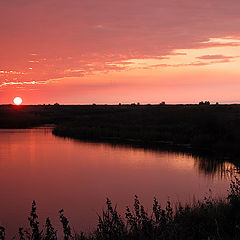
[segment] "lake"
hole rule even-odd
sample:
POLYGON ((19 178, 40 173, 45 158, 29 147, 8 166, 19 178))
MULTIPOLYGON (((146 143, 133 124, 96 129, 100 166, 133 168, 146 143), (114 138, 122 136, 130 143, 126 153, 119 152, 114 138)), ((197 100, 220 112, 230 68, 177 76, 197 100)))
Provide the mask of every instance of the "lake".
POLYGON ((140 200, 146 208, 150 209, 155 196, 164 206, 169 197, 172 202, 191 202, 209 195, 210 188, 213 196, 225 196, 235 166, 229 163, 220 164, 215 161, 209 162, 208 160, 186 154, 163 151, 158 151, 100 143, 91 143, 62 138, 54 136, 51 128, 26 129, 28 130, 4 129, 0 130, 0 187, 1 191, 0 206, 0 224, 6 227, 8 233, 17 233, 19 227, 26 225, 31 206, 32 200, 37 200, 37 209, 41 224, 48 215, 54 224, 59 229, 58 211, 63 208, 67 217, 76 231, 90 231, 97 225, 97 213, 101 213, 107 196, 116 204, 122 213, 127 205, 132 207, 135 194, 139 196, 140 200))

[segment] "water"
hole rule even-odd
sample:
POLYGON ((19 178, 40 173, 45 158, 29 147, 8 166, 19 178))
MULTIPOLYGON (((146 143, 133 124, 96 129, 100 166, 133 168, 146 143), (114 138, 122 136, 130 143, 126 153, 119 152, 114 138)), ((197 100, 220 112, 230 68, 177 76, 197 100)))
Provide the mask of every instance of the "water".
POLYGON ((121 212, 127 205, 132 206, 134 195, 138 195, 143 205, 150 209, 153 201, 153 197, 157 197, 163 205, 169 197, 174 202, 178 201, 189 202, 209 195, 209 188, 216 196, 225 196, 231 176, 231 172, 235 167, 229 163, 219 164, 214 162, 210 164, 206 160, 184 154, 156 151, 98 143, 89 143, 53 136, 49 127, 27 130, 0 130, 0 224, 5 226, 8 232, 17 233, 19 227, 24 226, 30 211, 32 200, 36 200, 41 224, 46 217, 50 216, 55 226, 59 227, 58 211, 63 208, 71 223, 77 231, 91 231, 97 223, 97 212, 101 212, 107 196, 111 199, 113 203, 117 203, 121 212))

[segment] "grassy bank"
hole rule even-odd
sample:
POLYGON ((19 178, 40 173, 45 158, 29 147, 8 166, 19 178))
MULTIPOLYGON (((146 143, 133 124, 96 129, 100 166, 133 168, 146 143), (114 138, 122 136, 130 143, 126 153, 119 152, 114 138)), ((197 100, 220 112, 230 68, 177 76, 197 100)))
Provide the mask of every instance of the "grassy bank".
POLYGON ((95 141, 100 141, 131 144, 138 144, 144 146, 153 146, 173 148, 178 148, 183 151, 188 150, 206 151, 223 156, 232 156, 236 159, 239 155, 240 151, 240 105, 132 105, 110 106, 105 105, 79 106, 54 106, 47 105, 45 106, 0 106, 0 128, 26 128, 48 124, 55 124, 54 134, 65 137, 95 141))
MULTIPOLYGON (((125 217, 120 216, 116 208, 112 206, 111 201, 107 199, 105 210, 98 217, 98 225, 95 231, 90 234, 80 233, 80 234, 73 232, 68 220, 65 216, 63 210, 59 210, 59 217, 63 228, 63 232, 57 232, 52 225, 48 217, 42 229, 37 219, 36 202, 33 202, 31 212, 28 219, 29 225, 29 229, 19 228, 19 232, 15 237, 22 240, 27 239, 60 239, 103 240, 158 240, 235 240, 240 238, 240 181, 236 178, 230 185, 230 189, 226 199, 216 200, 208 198, 190 205, 183 206, 179 203, 174 209, 169 201, 163 209, 155 198, 153 203, 152 212, 147 212, 141 204, 137 196, 135 196, 133 208, 126 207, 125 217)), ((0 239, 5 240, 6 229, 1 225, 0 230, 0 239)))
POLYGON ((121 107, 109 111, 87 114, 74 118, 67 122, 61 123, 54 129, 54 134, 59 136, 90 140, 96 141, 117 142, 129 144, 137 144, 145 146, 149 145, 156 146, 182 149, 183 151, 188 150, 208 151, 223 156, 238 156, 240 152, 239 144, 240 142, 240 106, 197 106, 137 106, 121 107))

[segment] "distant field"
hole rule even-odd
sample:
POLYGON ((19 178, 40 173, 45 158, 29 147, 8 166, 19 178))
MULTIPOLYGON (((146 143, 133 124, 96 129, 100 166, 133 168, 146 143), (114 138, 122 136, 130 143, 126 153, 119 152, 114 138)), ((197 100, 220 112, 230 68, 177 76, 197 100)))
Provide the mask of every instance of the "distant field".
POLYGON ((132 143, 136 143, 144 145, 154 145, 176 147, 184 149, 191 149, 206 150, 222 156, 232 156, 236 157, 240 152, 240 105, 114 105, 116 106, 106 105, 68 106, 63 105, 15 106, 2 106, 0 108, 0 128, 27 128, 49 124, 55 124, 54 134, 65 137, 97 141, 132 143))

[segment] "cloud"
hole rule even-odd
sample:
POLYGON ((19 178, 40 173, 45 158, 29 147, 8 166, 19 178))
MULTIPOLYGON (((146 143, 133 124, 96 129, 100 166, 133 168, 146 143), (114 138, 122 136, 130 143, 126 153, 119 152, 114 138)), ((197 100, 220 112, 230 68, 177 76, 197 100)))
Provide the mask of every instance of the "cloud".
POLYGON ((40 84, 34 81, 31 82, 6 82, 0 83, 0 87, 6 86, 9 85, 31 85, 40 84))
MULTIPOLYGON (((166 1, 152 0, 113 1, 105 0, 78 1, 72 0, 55 0, 27 1, 13 0, 0 2, 1 12, 0 20, 1 36, 0 42, 1 50, 0 60, 2 69, 17 69, 16 72, 25 72, 16 80, 23 82, 40 81, 71 76, 81 76, 99 71, 125 71, 129 69, 130 63, 127 62, 131 59, 162 59, 172 55, 187 55, 183 52, 178 53, 178 49, 198 49, 229 46, 240 46, 240 30, 240 0, 210 0, 203 2, 188 0, 170 0, 166 1)), ((230 57, 218 55, 204 55, 197 58, 203 60, 230 60, 230 57)), ((197 62, 188 64, 203 66, 210 63, 197 62)), ((13 81, 14 77, 8 74, 7 81, 13 81)), ((6 77, 0 74, 0 81, 5 81, 6 77)), ((174 66, 184 66, 179 63, 174 66)))
POLYGON ((195 62, 179 64, 160 64, 152 65, 148 67, 145 68, 147 69, 163 67, 180 67, 197 66, 204 66, 213 64, 226 63, 230 62, 230 60, 228 59, 222 59, 220 60, 213 61, 207 62, 195 61, 195 62))
POLYGON ((232 59, 237 57, 235 56, 225 56, 220 54, 218 55, 205 55, 198 57, 195 58, 199 59, 206 60, 219 59, 223 59, 221 60, 228 59, 232 59))
POLYGON ((13 70, 0 70, 0 75, 22 75, 25 73, 23 72, 13 70))
POLYGON ((6 81, 0 82, 0 89, 1 87, 12 86, 22 86, 37 85, 43 85, 54 82, 56 82, 60 79, 48 79, 50 80, 38 81, 6 81))

